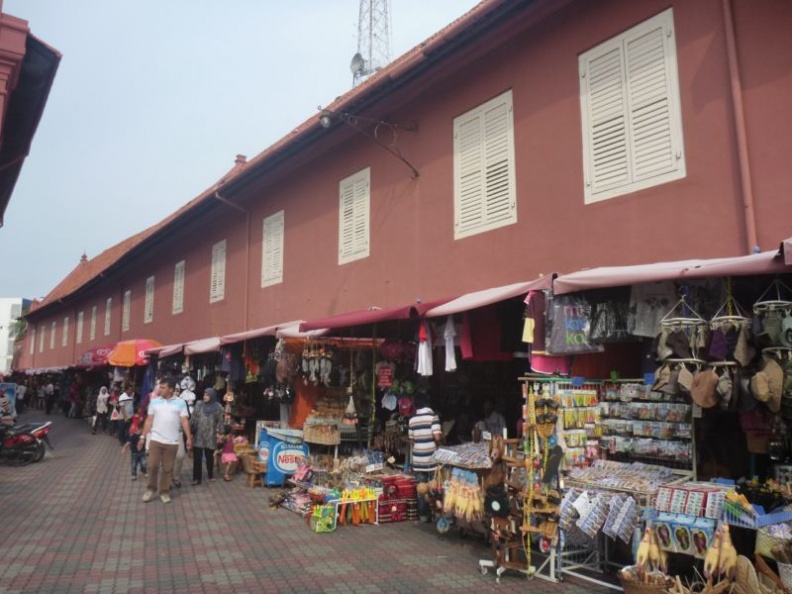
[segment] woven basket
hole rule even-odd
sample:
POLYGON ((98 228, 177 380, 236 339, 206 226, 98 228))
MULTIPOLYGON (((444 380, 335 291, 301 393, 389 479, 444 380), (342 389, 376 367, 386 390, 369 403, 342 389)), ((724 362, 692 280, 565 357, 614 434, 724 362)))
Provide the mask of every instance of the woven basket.
POLYGON ((620 572, 618 575, 620 582, 625 594, 665 594, 667 588, 673 586, 673 580, 669 580, 665 583, 659 584, 635 582, 636 581, 625 580, 620 572))
POLYGON ((778 563, 778 568, 779 576, 782 582, 786 588, 792 588, 792 564, 778 563))

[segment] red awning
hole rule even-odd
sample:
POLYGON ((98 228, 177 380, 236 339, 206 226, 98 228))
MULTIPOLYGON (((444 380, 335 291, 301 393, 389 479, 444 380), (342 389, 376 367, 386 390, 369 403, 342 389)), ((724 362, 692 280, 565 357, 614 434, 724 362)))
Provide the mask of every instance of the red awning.
POLYGON ((322 329, 334 329, 368 325, 384 322, 415 319, 422 316, 431 309, 447 302, 448 298, 425 303, 416 303, 398 307, 383 309, 372 309, 346 313, 302 323, 299 328, 301 332, 322 329))
POLYGON ((114 347, 115 343, 114 344, 97 347, 91 349, 82 354, 75 366, 88 368, 96 366, 107 365, 108 361, 107 357, 114 347))
POLYGON ((640 265, 595 268, 558 276, 553 283, 553 294, 561 294, 592 289, 631 285, 644 283, 679 279, 792 273, 792 266, 785 263, 783 251, 776 250, 743 256, 724 258, 672 261, 640 265))
POLYGON ((296 321, 285 322, 278 324, 233 334, 220 337, 220 344, 228 344, 240 342, 266 336, 276 336, 278 330, 282 328, 298 326, 305 320, 294 320, 296 321))
POLYGON ((211 338, 201 339, 184 344, 184 353, 187 355, 204 354, 202 353, 216 352, 220 350, 220 337, 213 337, 211 338))
POLYGON ((446 316, 479 308, 526 294, 532 290, 539 290, 550 289, 555 274, 550 274, 537 279, 478 291, 464 295, 426 311, 424 316, 428 318, 446 316))

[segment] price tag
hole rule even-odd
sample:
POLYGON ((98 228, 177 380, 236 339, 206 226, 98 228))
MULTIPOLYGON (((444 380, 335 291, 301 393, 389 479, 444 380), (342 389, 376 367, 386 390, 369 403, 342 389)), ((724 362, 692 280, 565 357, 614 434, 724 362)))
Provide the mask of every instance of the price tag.
POLYGON ((382 463, 374 463, 376 464, 371 464, 367 465, 365 471, 366 473, 370 473, 380 471, 384 469, 384 464, 382 463))

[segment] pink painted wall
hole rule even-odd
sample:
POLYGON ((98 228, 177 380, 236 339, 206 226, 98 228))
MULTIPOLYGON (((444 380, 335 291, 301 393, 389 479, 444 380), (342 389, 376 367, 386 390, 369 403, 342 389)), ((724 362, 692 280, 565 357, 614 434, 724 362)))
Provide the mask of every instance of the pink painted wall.
MULTIPOLYGON (((169 343, 231 333, 299 318, 308 319, 370 307, 402 305, 418 299, 431 300, 532 278, 553 271, 567 272, 587 267, 745 254, 747 249, 721 0, 687 0, 673 3, 687 171, 684 179, 590 205, 584 205, 578 55, 669 7, 667 0, 612 0, 593 3, 573 2, 533 29, 524 29, 531 16, 516 20, 460 52, 440 70, 391 95, 376 111, 398 121, 417 121, 418 133, 401 132, 397 146, 421 173, 417 180, 410 179, 407 167, 381 148, 347 129, 329 130, 324 140, 302 152, 302 157, 260 178, 236 195, 223 195, 250 210, 251 244, 246 282, 246 228, 243 214, 218 202, 214 212, 180 227, 96 293, 102 313, 106 296, 113 293, 119 329, 122 291, 133 287, 132 329, 121 338, 145 336, 169 343), (457 241, 453 240, 453 119, 508 89, 513 90, 518 224, 457 241), (366 167, 371 167, 371 257, 338 266, 338 181, 366 167), (262 218, 285 209, 284 282, 260 289, 262 218), (212 244, 224 238, 228 241, 225 301, 209 305, 209 270, 212 244), (171 316, 173 266, 186 259, 185 313, 171 316), (154 323, 142 325, 145 278, 156 275, 154 323), (246 289, 249 298, 247 320, 244 315, 246 289)), ((742 76, 760 248, 773 249, 781 238, 792 236, 792 169, 786 164, 792 149, 792 119, 787 108, 792 98, 792 38, 783 29, 792 19, 792 4, 778 1, 734 0, 737 45, 742 76)), ((55 350, 36 360, 36 367, 71 361, 68 352, 55 350)))

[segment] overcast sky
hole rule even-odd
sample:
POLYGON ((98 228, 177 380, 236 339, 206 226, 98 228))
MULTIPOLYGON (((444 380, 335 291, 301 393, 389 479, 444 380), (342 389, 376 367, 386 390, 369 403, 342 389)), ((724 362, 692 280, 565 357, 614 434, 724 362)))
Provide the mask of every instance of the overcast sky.
MULTIPOLYGON (((64 54, 47 105, 0 230, 0 252, 3 264, 1 297, 42 298, 75 267, 84 252, 91 257, 160 220, 211 185, 232 166, 236 153, 255 156, 351 87, 350 61, 357 48, 358 0, 4 0, 3 12, 28 20, 32 33, 64 54)), ((396 58, 472 8, 478 0, 391 0, 391 59, 396 58)))

